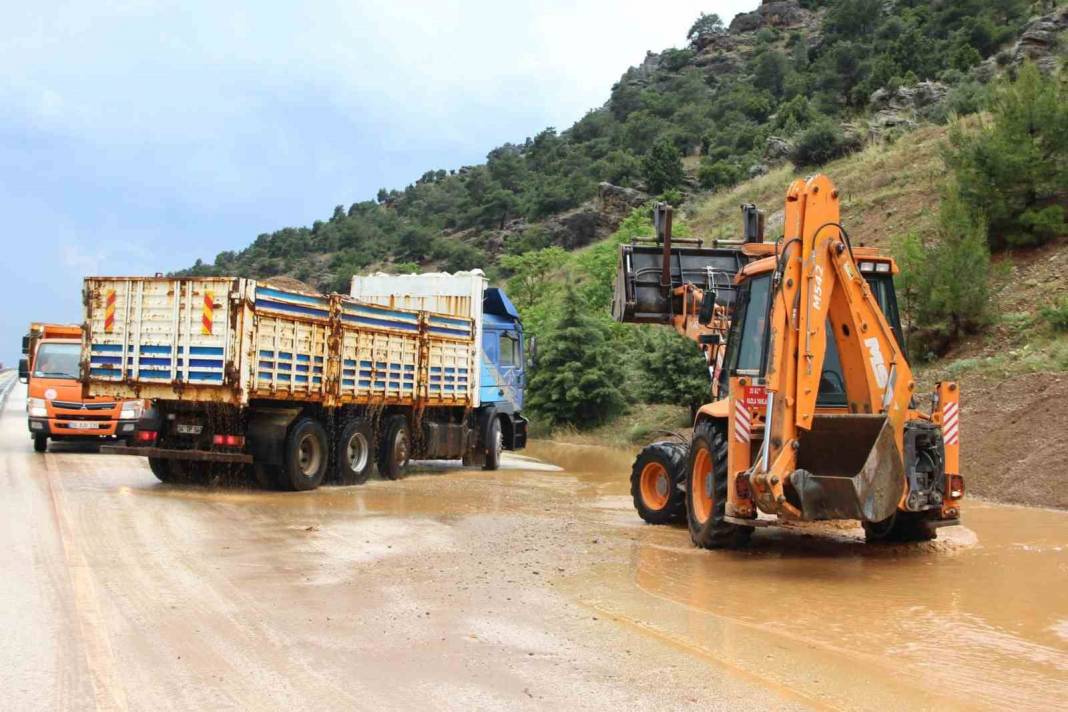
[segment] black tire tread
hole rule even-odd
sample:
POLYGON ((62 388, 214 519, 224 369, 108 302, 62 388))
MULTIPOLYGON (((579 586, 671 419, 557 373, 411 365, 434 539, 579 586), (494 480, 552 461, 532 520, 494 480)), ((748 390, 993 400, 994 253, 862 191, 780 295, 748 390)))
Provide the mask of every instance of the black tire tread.
POLYGON ((684 520, 686 516, 686 494, 679 486, 685 482, 689 447, 686 443, 675 441, 658 441, 648 445, 640 451, 633 464, 630 479, 632 500, 637 513, 645 522, 655 525, 664 525, 684 520), (659 461, 667 469, 671 482, 671 489, 666 506, 658 510, 647 507, 641 495, 641 472, 650 460, 659 461))
MULTIPOLYGON (((399 427, 407 427, 407 418, 403 415, 394 415, 387 420, 376 452, 376 462, 379 473, 383 478, 392 480, 401 479, 405 473, 407 463, 392 463, 392 442, 399 427)), ((409 432, 409 449, 411 446, 411 432, 409 432)))
POLYGON ((726 475, 728 462, 728 450, 725 424, 716 420, 702 420, 695 429, 686 470, 686 475, 688 483, 694 466, 695 455, 698 449, 698 441, 703 440, 712 452, 714 496, 713 509, 708 521, 703 525, 699 525, 692 513, 691 496, 687 486, 686 506, 687 518, 692 541, 699 547, 708 549, 739 548, 747 543, 753 531, 752 527, 740 526, 724 521, 727 493, 728 479, 726 475))
POLYGON ((377 448, 374 447, 372 422, 368 418, 359 417, 349 421, 343 428, 335 446, 334 457, 337 482, 343 486, 364 484, 370 477, 371 472, 375 465, 377 448), (347 461, 347 441, 355 431, 362 429, 366 437, 369 449, 367 465, 361 473, 353 472, 349 467, 347 461))

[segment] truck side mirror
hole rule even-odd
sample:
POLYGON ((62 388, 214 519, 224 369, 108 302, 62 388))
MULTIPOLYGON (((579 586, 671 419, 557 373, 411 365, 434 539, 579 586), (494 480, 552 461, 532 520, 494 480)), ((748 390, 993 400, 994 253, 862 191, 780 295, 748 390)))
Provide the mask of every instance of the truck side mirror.
POLYGON ((525 368, 529 370, 535 365, 537 352, 537 337, 532 335, 526 339, 526 351, 525 368))
POLYGON ((699 311, 698 318, 699 323, 706 326, 712 321, 716 303, 717 295, 715 290, 708 290, 703 295, 699 311))
POLYGON ((18 371, 18 378, 21 383, 28 383, 29 373, 28 358, 21 358, 19 362, 18 371))

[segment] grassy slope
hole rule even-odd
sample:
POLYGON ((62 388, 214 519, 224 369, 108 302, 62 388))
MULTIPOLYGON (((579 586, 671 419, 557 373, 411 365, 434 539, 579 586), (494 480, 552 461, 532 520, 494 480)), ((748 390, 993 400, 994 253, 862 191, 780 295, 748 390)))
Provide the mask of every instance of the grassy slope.
MULTIPOLYGON (((1064 240, 1040 249, 999 255, 990 328, 965 340, 945 359, 915 368, 922 392, 942 377, 960 380, 963 397, 962 434, 963 468, 970 493, 999 500, 1068 508, 1068 491, 1057 485, 1068 468, 1068 443, 1061 435, 1068 431, 1068 417, 1062 413, 1068 396, 1068 337, 1053 335, 1037 315, 1039 308, 1068 292, 1068 241, 1064 240)), ((835 181, 843 196, 843 220, 855 243, 889 249, 893 237, 913 229, 923 237, 934 232, 943 171, 938 149, 946 134, 946 128, 928 125, 887 145, 876 145, 820 168, 835 181)), ((695 237, 734 237, 740 228, 739 204, 753 201, 769 215, 769 239, 781 233, 781 211, 787 185, 794 178, 806 174, 786 165, 722 193, 699 196, 688 208, 686 216, 695 237)), ((689 415, 684 409, 659 405, 656 409, 640 408, 607 426, 586 434, 560 433, 556 437, 579 442, 641 443, 657 439, 656 429, 677 430, 689 415)))

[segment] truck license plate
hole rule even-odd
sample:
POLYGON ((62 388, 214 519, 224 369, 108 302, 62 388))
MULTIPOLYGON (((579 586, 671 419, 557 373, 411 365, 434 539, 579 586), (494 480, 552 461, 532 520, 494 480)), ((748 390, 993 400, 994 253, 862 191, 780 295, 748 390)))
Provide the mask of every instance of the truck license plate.
POLYGON ((94 422, 76 421, 68 423, 68 427, 72 429, 87 430, 93 430, 98 429, 98 424, 94 422))
POLYGON ((183 424, 177 424, 177 430, 178 434, 189 435, 200 435, 204 427, 200 425, 183 424))

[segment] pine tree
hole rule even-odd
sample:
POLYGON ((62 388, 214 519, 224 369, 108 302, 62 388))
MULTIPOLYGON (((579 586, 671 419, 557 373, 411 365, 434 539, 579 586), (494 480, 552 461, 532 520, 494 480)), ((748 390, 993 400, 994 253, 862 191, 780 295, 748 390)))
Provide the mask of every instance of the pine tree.
POLYGON ((606 421, 620 412, 626 403, 620 387, 623 377, 618 356, 609 342, 609 331, 606 325, 593 318, 578 292, 568 286, 562 305, 562 316, 553 329, 540 339, 538 357, 528 390, 528 406, 553 426, 567 424, 579 427, 590 427, 606 421))
POLYGON ((651 193, 658 194, 681 185, 685 176, 680 152, 669 138, 663 138, 655 143, 643 163, 643 173, 648 189, 651 193))

